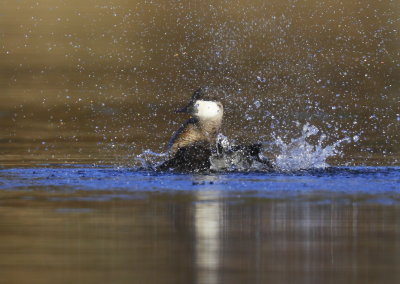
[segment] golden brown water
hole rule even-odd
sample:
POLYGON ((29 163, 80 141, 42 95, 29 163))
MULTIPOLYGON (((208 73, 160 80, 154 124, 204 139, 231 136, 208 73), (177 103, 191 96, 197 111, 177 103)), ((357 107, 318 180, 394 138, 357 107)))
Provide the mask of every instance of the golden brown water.
POLYGON ((350 1, 190 1, 114 1, 110 4, 96 1, 19 1, 4 0, 0 5, 0 97, 0 152, 7 155, 19 143, 37 143, 30 148, 42 150, 51 148, 62 156, 79 154, 74 151, 64 153, 62 144, 91 143, 94 149, 102 141, 103 151, 111 151, 112 155, 123 156, 129 153, 140 153, 143 149, 164 150, 171 134, 184 119, 171 112, 186 101, 193 90, 204 84, 220 86, 226 92, 220 96, 227 112, 223 132, 230 137, 245 140, 271 140, 273 134, 291 137, 298 135, 299 129, 294 122, 315 124, 327 137, 329 142, 345 137, 360 136, 359 140, 343 148, 345 155, 334 163, 380 164, 375 157, 382 158, 382 165, 398 164, 399 146, 399 22, 397 18, 400 4, 396 1, 364 1, 357 3, 350 1), (114 145, 113 150, 103 144, 114 145), (46 142, 48 147, 42 147, 41 142, 46 142))
POLYGON ((399 174, 388 177, 387 172, 370 175, 368 167, 348 177, 325 172, 293 181, 293 176, 232 176, 210 184, 190 175, 160 176, 144 173, 135 176, 131 168, 93 173, 80 169, 68 169, 69 165, 132 165, 135 156, 145 149, 164 151, 170 135, 184 119, 172 111, 186 102, 193 90, 202 85, 218 86, 225 91, 221 96, 226 114, 223 131, 228 137, 246 141, 272 141, 274 136, 298 137, 302 124, 311 123, 327 136, 327 145, 348 136, 354 140, 341 148, 343 154, 329 159, 332 165, 400 165, 400 117, 399 94, 400 70, 399 1, 300 0, 296 1, 261 0, 209 1, 151 1, 1 0, 0 9, 0 284, 86 283, 399 283, 400 277, 399 174))

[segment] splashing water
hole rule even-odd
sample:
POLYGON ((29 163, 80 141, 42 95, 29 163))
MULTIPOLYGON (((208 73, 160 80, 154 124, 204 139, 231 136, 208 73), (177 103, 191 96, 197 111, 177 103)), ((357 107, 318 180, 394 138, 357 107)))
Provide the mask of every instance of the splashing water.
MULTIPOLYGON (((264 148, 268 145, 275 150, 266 151, 269 149, 263 150, 270 153, 274 156, 274 171, 283 172, 290 172, 311 169, 322 169, 330 166, 327 162, 327 158, 340 154, 339 146, 352 140, 349 138, 343 138, 329 145, 323 145, 326 139, 326 135, 322 133, 318 138, 318 143, 315 145, 308 141, 309 137, 316 136, 321 132, 317 127, 308 123, 303 126, 302 131, 299 137, 291 139, 287 144, 282 137, 275 137, 272 143, 263 142, 264 148)), ((269 160, 263 155, 259 153, 259 160, 244 156, 244 152, 232 150, 239 145, 235 141, 230 139, 222 134, 218 134, 217 145, 218 151, 210 157, 211 166, 210 170, 219 172, 252 171, 271 171, 267 164, 262 162, 269 160)), ((139 163, 141 168, 156 170, 157 166, 168 160, 169 153, 158 153, 150 150, 146 150, 134 158, 139 163)))
POLYGON ((155 170, 157 166, 158 165, 165 161, 168 155, 168 153, 158 153, 148 149, 146 150, 145 150, 140 154, 135 157, 135 161, 139 162, 141 168, 150 169, 155 170))
POLYGON ((340 154, 339 146, 343 143, 351 141, 348 137, 337 141, 330 145, 323 146, 324 141, 326 140, 326 136, 322 133, 318 139, 318 145, 312 145, 306 140, 312 136, 318 135, 320 129, 307 123, 303 126, 301 136, 293 139, 288 143, 284 142, 281 137, 275 137, 274 145, 278 147, 278 154, 275 159, 275 166, 278 171, 295 171, 316 168, 325 168, 331 166, 326 162, 327 158, 340 154))
MULTIPOLYGON (((317 127, 306 123, 303 127, 300 136, 292 139, 287 143, 280 137, 274 137, 274 141, 271 143, 264 142, 264 148, 269 148, 265 145, 273 145, 274 151, 269 151, 274 157, 274 161, 273 165, 275 171, 288 172, 311 169, 322 169, 330 166, 327 162, 327 158, 341 154, 339 147, 344 143, 348 143, 352 140, 349 138, 343 138, 329 145, 323 145, 327 137, 322 132, 318 138, 318 143, 315 145, 307 141, 310 137, 318 135, 320 132, 317 127)), ((211 157, 213 169, 218 170, 223 169, 227 171, 253 171, 251 170, 261 171, 265 170, 270 171, 264 164, 253 161, 249 162, 234 155, 228 155, 226 154, 222 157, 211 157)), ((225 136, 221 134, 218 137, 218 142, 227 153, 236 145, 235 141, 231 141, 225 136)), ((265 156, 260 154, 260 160, 267 159, 265 156)))
POLYGON ((229 140, 227 137, 220 133, 217 138, 216 146, 218 150, 216 154, 212 155, 210 158, 211 166, 211 170, 218 171, 234 172, 237 171, 264 171, 271 172, 270 161, 259 152, 258 157, 254 154, 250 155, 246 148, 240 148, 234 140, 229 140))

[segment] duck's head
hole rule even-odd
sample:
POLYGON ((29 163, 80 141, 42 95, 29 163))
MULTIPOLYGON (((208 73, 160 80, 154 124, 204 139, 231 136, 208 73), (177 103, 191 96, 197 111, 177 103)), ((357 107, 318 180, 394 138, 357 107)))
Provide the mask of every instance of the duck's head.
POLYGON ((218 91, 209 87, 201 87, 193 93, 192 97, 188 105, 182 108, 177 110, 176 112, 181 113, 187 113, 201 121, 208 120, 222 119, 223 113, 223 107, 222 103, 218 101, 218 91))

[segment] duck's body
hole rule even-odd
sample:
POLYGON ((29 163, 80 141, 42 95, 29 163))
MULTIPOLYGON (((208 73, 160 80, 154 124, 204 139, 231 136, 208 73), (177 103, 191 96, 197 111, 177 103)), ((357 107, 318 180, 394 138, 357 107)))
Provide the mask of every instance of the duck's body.
POLYGON ((171 139, 169 145, 169 150, 172 157, 157 168, 162 171, 168 170, 183 171, 201 171, 210 170, 212 162, 210 160, 211 156, 215 162, 224 155, 241 157, 243 161, 251 158, 254 160, 261 161, 259 155, 261 148, 260 144, 235 146, 236 147, 228 150, 223 150, 221 145, 217 141, 217 137, 220 131, 223 117, 223 106, 216 98, 216 90, 202 87, 193 94, 192 98, 187 106, 177 111, 191 114, 191 118, 184 123, 174 134, 171 139))
POLYGON ((169 146, 171 153, 175 153, 181 148, 189 146, 195 144, 202 144, 203 146, 210 145, 215 146, 216 139, 221 127, 222 117, 221 115, 221 119, 205 121, 200 120, 197 118, 192 118, 188 120, 175 132, 170 141, 169 146))
POLYGON ((189 113, 192 117, 184 123, 174 134, 171 139, 169 146, 171 153, 176 153, 181 148, 200 143, 204 145, 208 144, 214 146, 219 132, 221 128, 222 120, 224 109, 221 103, 215 100, 215 91, 211 90, 208 88, 201 88, 193 94, 192 98, 187 106, 177 111, 180 112, 189 113))

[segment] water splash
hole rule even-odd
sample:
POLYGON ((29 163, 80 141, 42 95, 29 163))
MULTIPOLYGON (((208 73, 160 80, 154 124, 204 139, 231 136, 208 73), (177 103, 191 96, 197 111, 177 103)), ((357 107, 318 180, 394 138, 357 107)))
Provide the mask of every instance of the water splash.
POLYGON ((240 148, 234 140, 229 140, 227 137, 220 133, 217 138, 216 146, 218 150, 216 154, 212 155, 210 158, 211 166, 211 170, 218 171, 234 172, 235 171, 271 171, 270 163, 267 158, 260 154, 254 155, 249 155, 248 148, 244 147, 240 148))
POLYGON ((318 128, 307 123, 303 126, 301 134, 299 137, 291 139, 290 143, 285 143, 281 137, 275 137, 273 143, 278 149, 274 165, 278 171, 295 171, 316 168, 325 168, 330 166, 327 162, 327 158, 340 154, 341 152, 339 148, 343 143, 347 143, 351 141, 351 139, 346 137, 337 141, 332 144, 324 146, 326 139, 326 135, 322 133, 318 138, 318 142, 315 146, 308 141, 311 136, 317 136, 320 132, 318 128))
MULTIPOLYGON (((330 166, 327 162, 327 158, 341 154, 340 146, 345 143, 349 143, 353 140, 347 137, 339 140, 331 144, 326 143, 327 136, 321 132, 316 126, 307 123, 302 127, 302 131, 299 137, 292 139, 286 143, 284 138, 275 136, 272 142, 266 142, 262 143, 264 152, 255 157, 247 155, 246 148, 242 148, 235 140, 231 140, 223 134, 219 134, 216 143, 216 152, 210 156, 211 165, 210 170, 217 172, 243 172, 260 171, 271 172, 269 160, 265 155, 267 152, 272 158, 274 171, 283 172, 292 172, 301 170, 316 169, 322 169, 330 166), (311 138, 317 138, 317 144, 310 142, 311 138)), ((135 157, 135 161, 139 163, 139 167, 151 170, 156 170, 158 166, 168 159, 170 153, 158 153, 150 150, 146 150, 135 157)))
POLYGON ((148 169, 156 170, 157 166, 163 162, 165 161, 168 156, 168 153, 158 153, 148 149, 146 150, 145 150, 140 154, 135 157, 135 162, 138 162, 141 168, 148 169))

